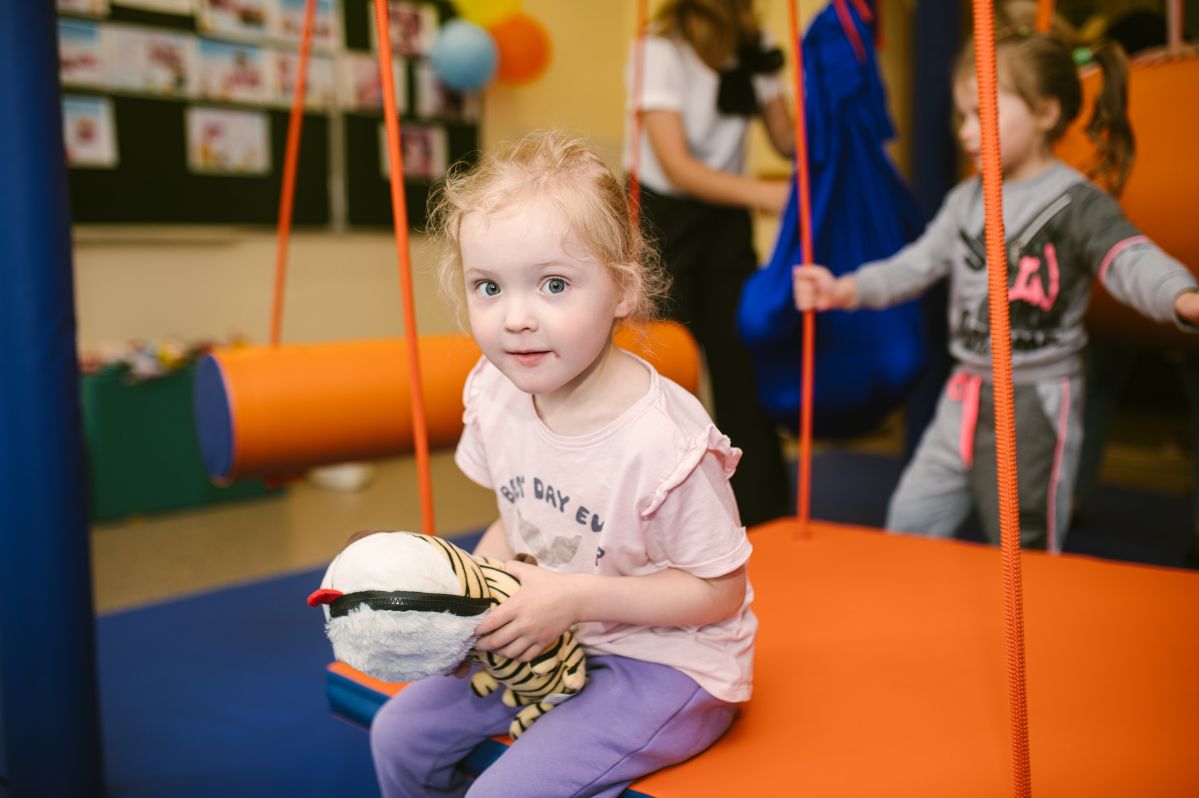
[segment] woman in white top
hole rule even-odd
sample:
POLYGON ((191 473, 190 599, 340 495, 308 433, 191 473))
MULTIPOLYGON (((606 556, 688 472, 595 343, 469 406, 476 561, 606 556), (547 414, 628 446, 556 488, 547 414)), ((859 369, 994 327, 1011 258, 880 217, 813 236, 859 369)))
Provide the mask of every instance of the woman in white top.
POLYGON ((737 335, 734 318, 743 282, 759 264, 753 245, 751 209, 778 214, 785 205, 789 184, 784 180, 764 180, 743 175, 750 120, 760 115, 774 149, 788 158, 794 150, 793 127, 782 89, 783 54, 763 35, 750 0, 669 0, 653 18, 644 46, 640 97, 632 97, 632 67, 629 71, 630 101, 639 104, 643 120, 639 146, 642 223, 647 234, 657 243, 673 280, 667 312, 690 329, 703 350, 712 387, 716 422, 745 454, 732 482, 744 524, 753 525, 791 512, 790 487, 776 429, 758 404, 751 362, 737 335))

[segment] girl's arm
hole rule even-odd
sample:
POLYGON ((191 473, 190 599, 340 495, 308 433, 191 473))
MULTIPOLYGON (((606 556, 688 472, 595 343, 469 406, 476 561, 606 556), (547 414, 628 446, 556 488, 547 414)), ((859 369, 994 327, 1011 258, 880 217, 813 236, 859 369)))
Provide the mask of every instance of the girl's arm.
POLYGON ((592 574, 560 574, 518 562, 509 562, 506 566, 522 583, 521 589, 504 603, 491 611, 477 629, 480 636, 477 647, 523 661, 530 661, 573 624, 586 621, 608 622, 646 626, 701 626, 729 617, 740 608, 744 600, 747 582, 745 565, 719 577, 703 578, 672 568, 641 576, 608 576, 592 574))
POLYGON ((768 137, 775 151, 782 157, 789 158, 794 155, 795 149, 794 125, 784 97, 779 95, 764 104, 762 108, 762 117, 768 137))
POLYGON ((1074 235, 1089 261, 1095 265, 1097 276, 1113 297, 1158 322, 1174 324, 1183 329, 1194 331, 1197 319, 1194 292, 1199 287, 1193 275, 1181 264, 1141 233, 1126 217, 1115 199, 1096 189, 1091 189, 1077 196, 1074 235))
POLYGON ((681 115, 677 111, 659 109, 645 111, 643 122, 650 143, 659 163, 672 184, 690 196, 716 204, 748 207, 778 214, 784 209, 789 189, 788 181, 757 179, 713 169, 694 158, 688 147, 681 115))
POLYGON ((485 557, 501 561, 511 560, 515 555, 508 543, 505 528, 502 519, 497 519, 486 530, 473 551, 473 555, 485 557))

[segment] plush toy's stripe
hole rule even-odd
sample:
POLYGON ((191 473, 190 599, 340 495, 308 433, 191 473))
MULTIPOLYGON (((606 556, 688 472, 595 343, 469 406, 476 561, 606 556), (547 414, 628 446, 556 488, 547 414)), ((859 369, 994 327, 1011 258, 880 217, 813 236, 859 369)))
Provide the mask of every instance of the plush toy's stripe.
POLYGON ((487 598, 488 594, 485 583, 477 565, 464 550, 453 544, 439 538, 429 536, 421 538, 432 545, 438 546, 442 551, 454 572, 464 595, 471 598, 487 598))
POLYGON ((499 566, 484 562, 480 566, 483 576, 489 586, 491 594, 501 603, 510 597, 519 587, 519 582, 508 572, 499 566))

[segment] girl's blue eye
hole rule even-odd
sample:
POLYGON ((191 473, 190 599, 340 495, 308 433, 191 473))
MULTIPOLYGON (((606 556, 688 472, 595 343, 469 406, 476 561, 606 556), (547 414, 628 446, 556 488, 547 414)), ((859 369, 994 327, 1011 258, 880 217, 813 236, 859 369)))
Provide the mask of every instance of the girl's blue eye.
POLYGON ((544 287, 547 292, 551 294, 560 294, 566 291, 567 285, 566 281, 561 278, 554 277, 546 280, 544 284, 544 287))
POLYGON ((500 287, 495 281, 485 280, 476 284, 475 291, 477 295, 488 297, 497 296, 500 292, 500 287))

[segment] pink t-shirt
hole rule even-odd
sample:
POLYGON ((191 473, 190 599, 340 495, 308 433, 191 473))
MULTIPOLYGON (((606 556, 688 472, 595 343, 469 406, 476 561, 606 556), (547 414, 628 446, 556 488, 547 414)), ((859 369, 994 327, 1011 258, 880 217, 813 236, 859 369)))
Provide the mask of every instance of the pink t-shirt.
MULTIPOLYGON (((464 392, 465 428, 456 453, 456 463, 471 480, 494 490, 512 551, 534 553, 540 566, 554 571, 619 576, 645 575, 672 567, 706 579, 728 574, 747 562, 751 550, 728 480, 742 453, 714 426, 699 400, 642 361, 652 376, 649 391, 623 414, 599 430, 579 437, 555 434, 538 418, 531 396, 521 391, 483 358, 470 373, 464 392)), ((579 624, 575 631, 589 653, 618 655, 668 665, 686 673, 714 697, 731 703, 747 700, 751 693, 753 647, 758 622, 750 607, 753 589, 748 587, 742 607, 729 618, 703 626, 645 626, 592 622, 579 624)))

